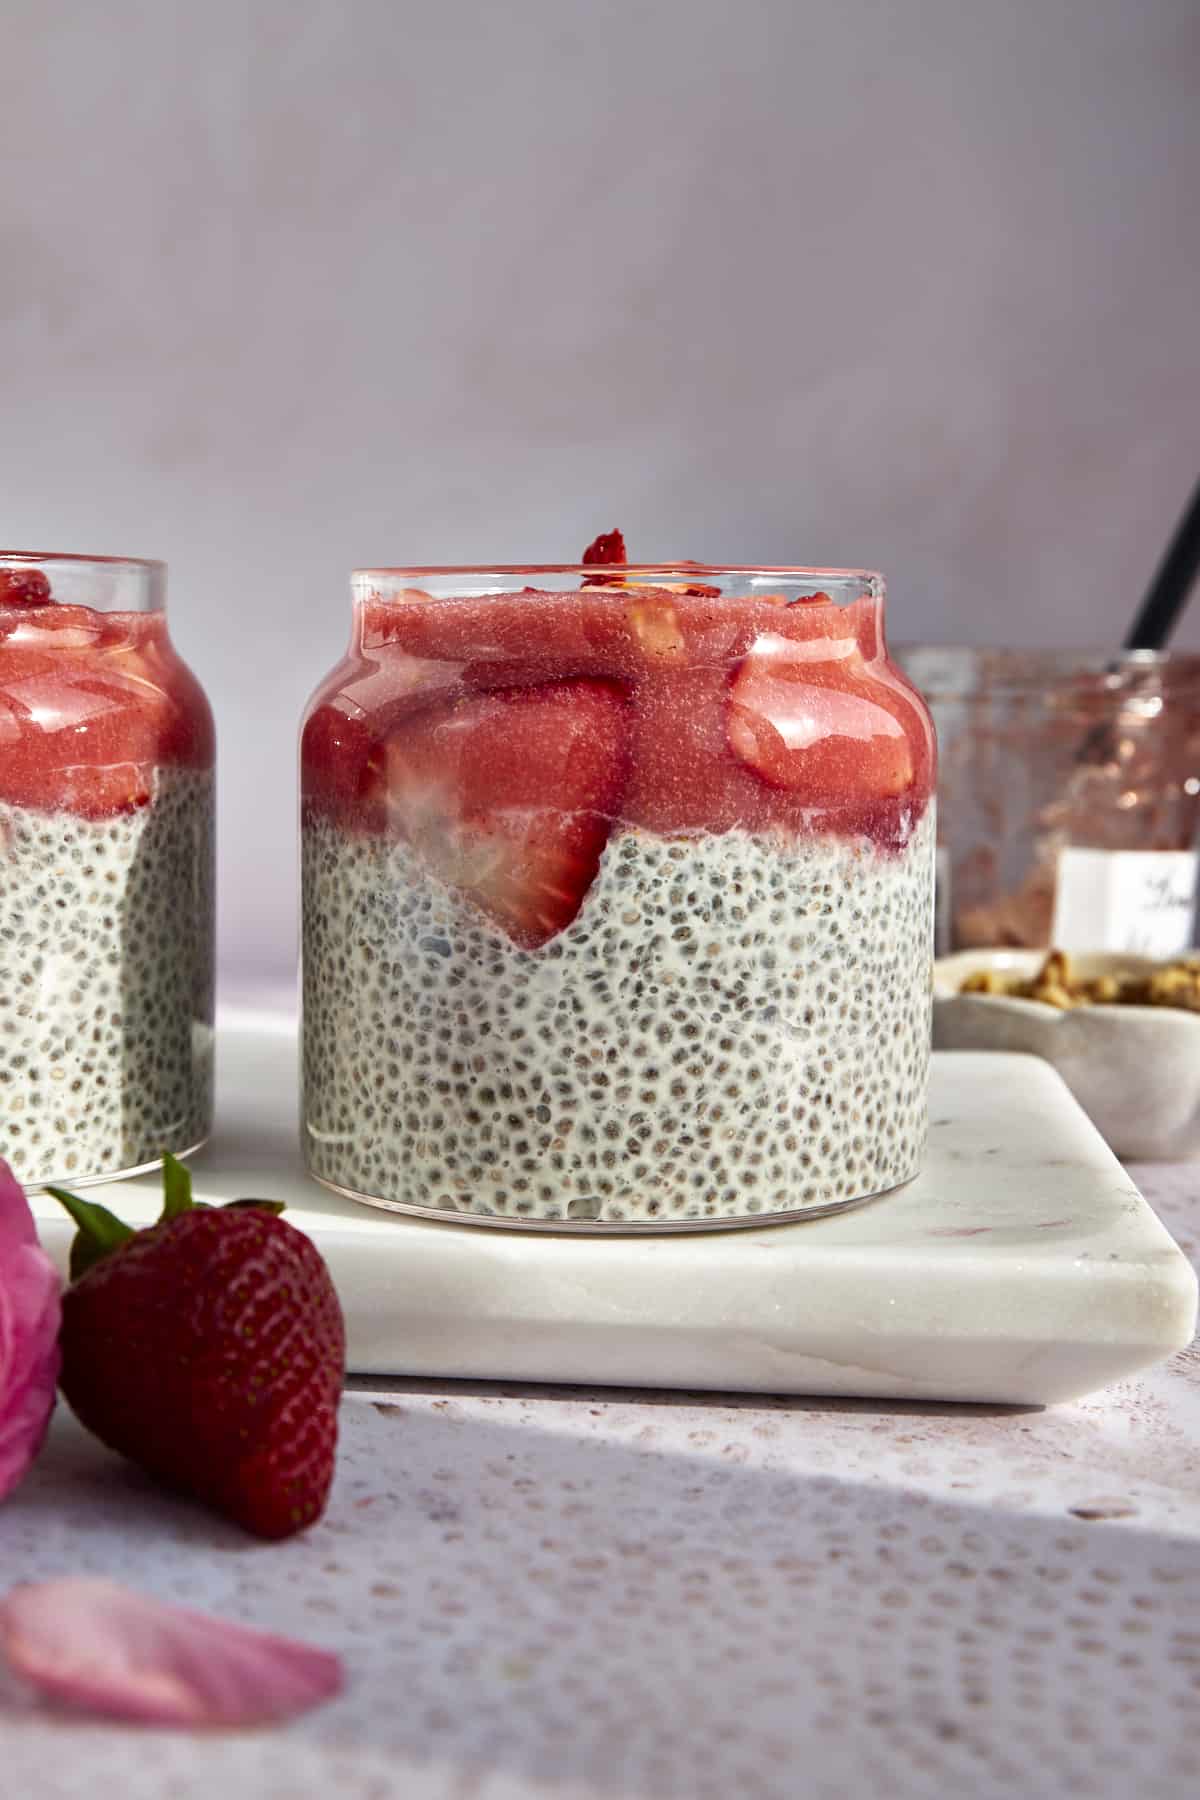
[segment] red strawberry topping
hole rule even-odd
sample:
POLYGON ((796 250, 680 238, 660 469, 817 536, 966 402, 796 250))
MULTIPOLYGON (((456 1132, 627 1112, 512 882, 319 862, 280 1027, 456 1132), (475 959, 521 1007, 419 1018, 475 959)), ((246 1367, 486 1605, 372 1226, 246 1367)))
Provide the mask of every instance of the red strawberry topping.
POLYGON ((304 807, 332 811, 348 819, 355 814, 374 737, 359 713, 340 703, 336 692, 328 701, 319 696, 304 725, 301 743, 302 787, 304 807))
POLYGON ((0 568, 0 607, 42 607, 54 603, 49 579, 42 570, 21 568, 0 568))
POLYGON ((620 688, 608 681, 580 679, 465 696, 407 717, 379 743, 368 764, 369 801, 384 805, 390 828, 413 845, 430 869, 451 887, 468 897, 518 944, 531 950, 545 943, 574 919, 596 874, 624 789, 627 769, 628 705, 620 688))
POLYGON ((153 796, 155 768, 165 765, 208 767, 213 755, 213 719, 202 690, 173 650, 160 615, 105 614, 83 606, 52 604, 34 612, 0 608, 0 801, 45 810, 64 808, 91 820, 144 808, 153 796))
POLYGON ((435 596, 416 590, 371 598, 360 607, 352 673, 339 670, 314 704, 304 736, 305 803, 358 828, 406 835, 447 882, 472 896, 521 943, 535 947, 572 918, 595 871, 596 820, 619 804, 622 823, 662 833, 741 829, 867 834, 883 847, 904 842, 932 787, 933 741, 920 702, 887 660, 871 593, 841 604, 824 591, 787 598, 783 592, 728 593, 687 576, 701 565, 677 564, 675 581, 651 572, 631 580, 623 535, 614 529, 588 545, 580 589, 435 596), (601 800, 575 799, 569 779, 561 798, 590 815, 588 830, 576 819, 561 882, 547 866, 542 884, 560 895, 541 919, 528 901, 539 882, 531 854, 549 849, 547 831, 528 827, 530 802, 506 800, 503 782, 533 785, 535 809, 560 780, 544 746, 569 695, 582 696, 575 712, 601 713, 592 772, 601 800), (559 696, 547 714, 544 696, 559 696))
POLYGON ((894 799, 913 787, 917 775, 914 731, 918 723, 917 709, 903 692, 889 690, 878 670, 865 664, 854 638, 801 640, 766 631, 758 636, 735 677, 729 695, 726 735, 734 753, 771 785, 800 795, 809 805, 829 807, 850 801, 894 799))
MULTIPOLYGON (((598 535, 584 551, 581 562, 586 566, 605 565, 624 565, 627 560, 626 547, 622 532, 618 528, 598 535)), ((606 576, 584 577, 584 585, 605 582, 606 576)))

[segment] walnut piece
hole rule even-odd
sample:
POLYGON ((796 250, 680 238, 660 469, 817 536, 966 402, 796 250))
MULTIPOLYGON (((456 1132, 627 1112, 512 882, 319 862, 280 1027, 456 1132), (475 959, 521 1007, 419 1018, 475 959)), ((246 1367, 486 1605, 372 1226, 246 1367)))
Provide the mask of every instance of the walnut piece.
POLYGON ((1029 998, 1067 1011, 1083 1005, 1114 1004, 1169 1007, 1200 1012, 1200 955, 1192 955, 1154 970, 1149 975, 1109 973, 1087 981, 1075 977, 1067 954, 1053 949, 1046 957, 1039 971, 1030 979, 1005 975, 995 970, 981 970, 967 977, 959 990, 964 993, 1029 998))

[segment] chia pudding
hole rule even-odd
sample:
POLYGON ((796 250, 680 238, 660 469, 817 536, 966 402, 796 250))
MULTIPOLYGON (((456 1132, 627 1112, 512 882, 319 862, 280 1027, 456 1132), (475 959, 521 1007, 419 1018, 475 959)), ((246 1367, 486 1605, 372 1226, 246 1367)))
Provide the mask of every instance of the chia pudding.
POLYGON ((213 967, 213 734, 208 702, 168 639, 162 605, 162 565, 101 559, 21 557, 0 554, 0 1005, 0 1153, 28 1187, 56 1180, 78 1186, 152 1166, 168 1151, 185 1154, 205 1140, 211 1124, 213 967))
POLYGON ((644 570, 530 570, 521 593, 510 572, 376 572, 358 577, 352 651, 313 700, 303 735, 304 1143, 312 1174, 353 1197, 466 1221, 600 1231, 741 1224, 849 1205, 911 1179, 923 1158, 929 1052, 934 834, 932 732, 921 700, 885 659, 879 578, 776 571, 644 570))

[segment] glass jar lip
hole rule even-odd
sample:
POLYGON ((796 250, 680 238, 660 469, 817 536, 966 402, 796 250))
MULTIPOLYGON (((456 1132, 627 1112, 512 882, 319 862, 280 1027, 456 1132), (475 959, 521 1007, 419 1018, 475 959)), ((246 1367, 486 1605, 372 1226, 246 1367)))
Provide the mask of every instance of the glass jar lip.
POLYGON ((32 551, 0 549, 0 566, 49 564, 82 566, 95 565, 111 568, 126 568, 149 571, 157 575, 165 574, 168 565, 163 560, 135 557, 64 552, 32 551))
POLYGON ((378 578, 387 581, 425 576, 499 577, 533 575, 559 575, 595 578, 607 572, 618 578, 698 576, 758 576, 787 579, 810 585, 825 579, 834 582, 858 582, 872 593, 882 593, 886 582, 879 572, 866 569, 749 563, 712 564, 683 560, 675 562, 583 564, 552 564, 538 563, 453 565, 371 566, 354 568, 352 578, 356 583, 378 578))
POLYGON ((1169 679, 1200 684, 1200 652, 1176 649, 1135 649, 1007 647, 917 643, 902 640, 892 646, 892 654, 927 694, 968 695, 985 688, 1035 689, 1051 682, 1098 680, 1116 682, 1119 678, 1143 673, 1161 675, 1169 679))

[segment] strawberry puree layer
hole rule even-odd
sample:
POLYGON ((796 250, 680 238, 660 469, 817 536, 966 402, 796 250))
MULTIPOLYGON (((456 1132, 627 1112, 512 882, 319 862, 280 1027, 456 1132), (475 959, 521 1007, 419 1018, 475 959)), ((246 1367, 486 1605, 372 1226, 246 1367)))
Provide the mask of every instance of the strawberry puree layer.
POLYGON ((0 802, 44 812, 60 808, 88 821, 112 817, 148 806, 153 795, 155 770, 166 768, 205 770, 213 764, 212 715, 200 686, 171 646, 162 614, 108 613, 81 606, 9 604, 0 606, 0 802))
MULTIPOLYGON (((611 822, 671 834, 740 829, 872 838, 883 849, 901 848, 928 803, 935 771, 932 734, 924 707, 882 650, 876 602, 868 595, 845 607, 820 598, 783 604, 779 598, 712 596, 659 587, 590 589, 437 599, 421 594, 359 606, 352 652, 315 697, 303 739, 303 788, 308 816, 330 817, 347 827, 411 838, 387 774, 397 739, 433 752, 453 736, 503 735, 481 697, 526 692, 562 695, 562 714, 595 706, 594 691, 601 682, 619 703, 622 715, 602 809, 611 822)), ((486 766, 466 801, 475 815, 494 814, 504 795, 489 793, 486 766)), ((528 749, 532 766, 544 766, 544 736, 534 733, 528 749)), ((537 797, 545 807, 582 801, 547 789, 537 797)))

